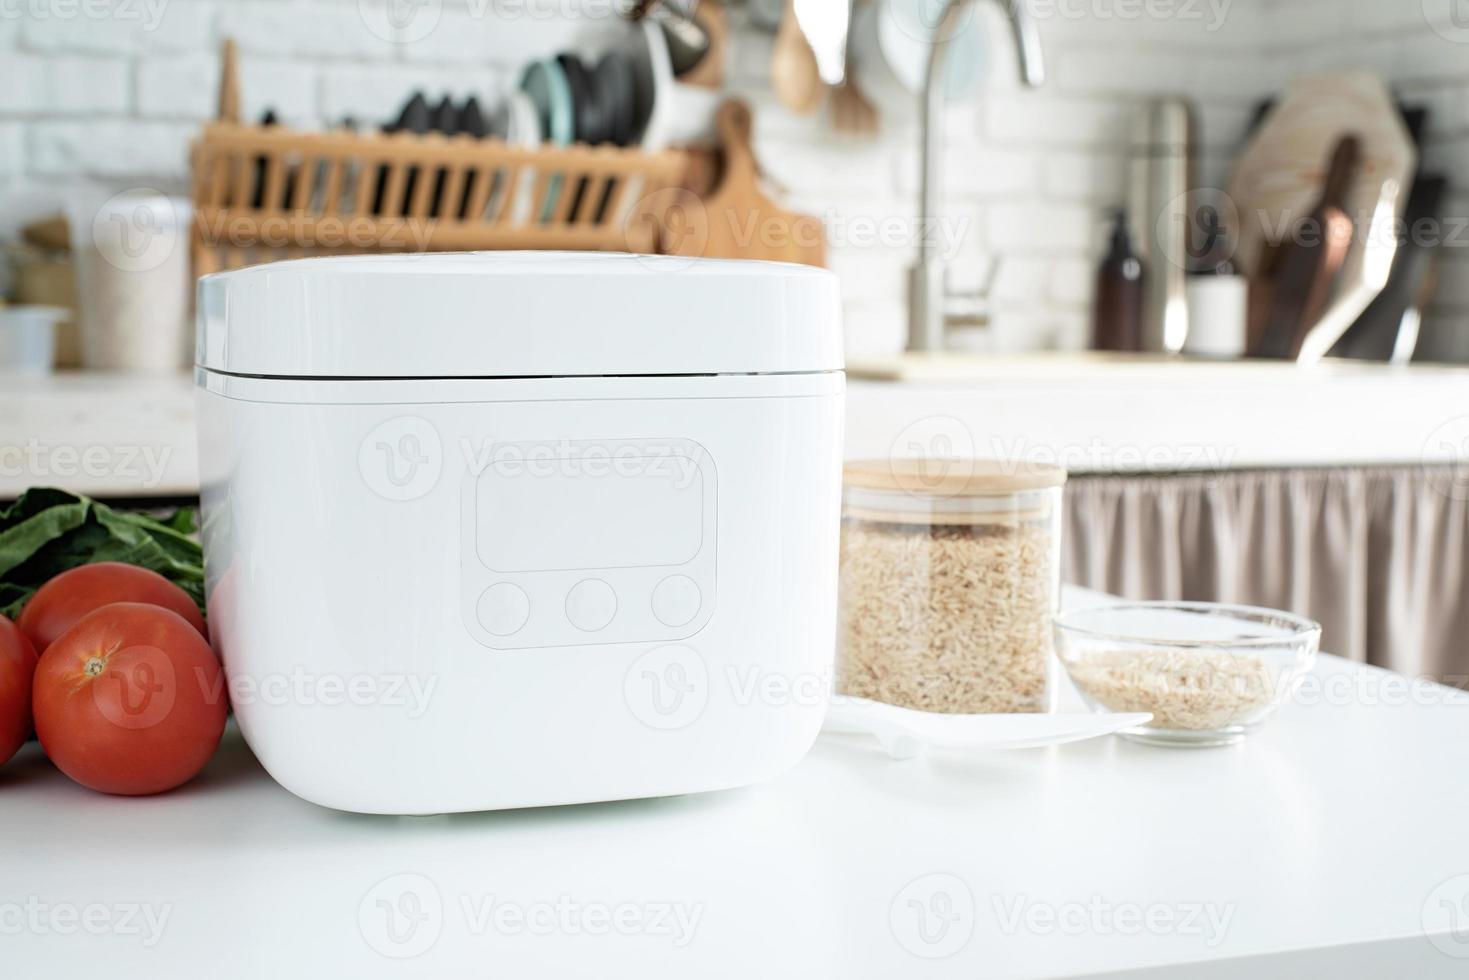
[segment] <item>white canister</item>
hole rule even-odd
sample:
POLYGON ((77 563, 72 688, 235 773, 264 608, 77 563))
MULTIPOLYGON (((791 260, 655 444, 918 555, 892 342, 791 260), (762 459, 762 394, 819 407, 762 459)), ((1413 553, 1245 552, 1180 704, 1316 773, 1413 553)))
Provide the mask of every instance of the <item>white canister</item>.
POLYGON ((0 372, 37 375, 49 374, 53 369, 55 358, 55 337, 57 324, 66 317, 67 311, 58 307, 34 305, 0 306, 0 372))
POLYGON ((126 191, 103 200, 77 200, 68 209, 76 266, 78 311, 83 367, 96 370, 163 373, 181 370, 187 362, 192 284, 189 237, 192 208, 190 201, 143 189, 126 191))
POLYGON ((1242 275, 1205 275, 1188 276, 1185 288, 1188 329, 1183 350, 1187 354, 1224 358, 1242 357, 1245 352, 1248 308, 1248 282, 1242 275))

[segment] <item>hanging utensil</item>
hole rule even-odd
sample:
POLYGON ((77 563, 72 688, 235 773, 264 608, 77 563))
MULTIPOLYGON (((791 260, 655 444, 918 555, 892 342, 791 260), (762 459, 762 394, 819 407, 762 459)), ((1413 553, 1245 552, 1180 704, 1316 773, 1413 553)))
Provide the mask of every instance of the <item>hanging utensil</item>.
POLYGON ((634 22, 646 20, 659 26, 666 40, 674 75, 682 76, 700 64, 711 50, 711 38, 705 28, 681 9, 660 0, 620 0, 618 11, 623 18, 634 22))
POLYGON ((796 19, 793 0, 787 0, 786 11, 776 35, 771 62, 772 86, 779 101, 791 111, 800 114, 808 114, 814 111, 821 102, 823 86, 816 58, 796 19))
MULTIPOLYGON (((845 40, 844 78, 832 91, 830 105, 832 125, 837 132, 857 136, 870 136, 878 131, 877 108, 859 87, 852 69, 852 33, 849 26, 845 40)), ((848 26, 851 22, 850 11, 852 4, 848 2, 848 26)))
POLYGON ((839 86, 846 78, 846 62, 847 42, 851 17, 851 4, 846 0, 794 0, 794 11, 797 22, 815 57, 821 79, 828 86, 839 86))

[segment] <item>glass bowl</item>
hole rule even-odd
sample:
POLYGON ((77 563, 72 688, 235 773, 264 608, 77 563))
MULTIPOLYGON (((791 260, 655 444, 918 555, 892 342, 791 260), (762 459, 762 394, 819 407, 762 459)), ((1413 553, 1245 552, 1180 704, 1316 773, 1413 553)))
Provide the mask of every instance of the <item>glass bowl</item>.
POLYGON ((1152 712, 1152 722, 1119 733, 1135 740, 1161 744, 1202 746, 1232 744, 1265 721, 1292 692, 1315 660, 1321 631, 1319 623, 1287 613, 1258 607, 1196 602, 1132 602, 1068 612, 1055 617, 1056 653, 1085 701, 1096 712, 1152 712))

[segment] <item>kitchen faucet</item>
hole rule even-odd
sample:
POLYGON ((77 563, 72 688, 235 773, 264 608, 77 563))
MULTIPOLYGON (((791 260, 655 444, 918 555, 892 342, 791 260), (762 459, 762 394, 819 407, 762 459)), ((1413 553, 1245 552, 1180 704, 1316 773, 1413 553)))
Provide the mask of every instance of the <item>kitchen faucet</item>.
MULTIPOLYGON (((935 351, 944 349, 948 326, 983 323, 978 315, 958 316, 948 308, 955 297, 947 288, 946 264, 938 251, 932 223, 938 221, 943 137, 941 113, 944 101, 944 79, 951 40, 972 0, 948 0, 935 29, 921 98, 920 221, 916 261, 909 275, 909 351, 935 351)), ((1003 6, 1009 20, 1021 83, 1031 88, 1040 85, 1044 79, 1043 57, 1038 32, 1024 5, 1026 0, 995 0, 1003 6)))

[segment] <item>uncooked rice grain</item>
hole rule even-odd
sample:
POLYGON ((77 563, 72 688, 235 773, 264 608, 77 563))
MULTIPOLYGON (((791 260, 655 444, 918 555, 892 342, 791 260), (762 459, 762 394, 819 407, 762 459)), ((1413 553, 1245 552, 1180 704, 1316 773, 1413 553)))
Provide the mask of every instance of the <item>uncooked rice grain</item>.
POLYGON ((1275 677, 1267 662, 1258 655, 1228 651, 1167 648, 1091 651, 1068 663, 1070 676, 1079 689, 1110 710, 1121 712, 1151 712, 1155 717, 1147 727, 1190 731, 1213 730, 1250 722, 1274 701, 1275 677))
POLYGON ((906 524, 847 519, 842 530, 841 643, 837 673, 838 692, 912 708, 950 713, 1031 712, 1048 710, 1053 667, 1051 619, 1055 606, 1054 539, 1047 525, 1027 522, 962 525, 906 524))

